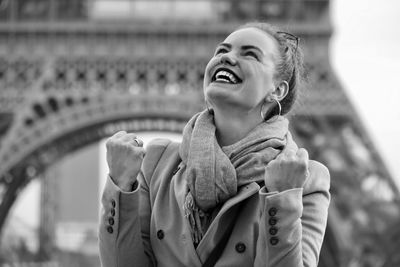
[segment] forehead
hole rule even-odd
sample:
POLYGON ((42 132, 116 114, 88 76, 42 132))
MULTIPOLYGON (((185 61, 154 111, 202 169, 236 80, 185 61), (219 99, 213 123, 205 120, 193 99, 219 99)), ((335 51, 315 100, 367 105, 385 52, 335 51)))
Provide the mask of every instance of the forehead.
POLYGON ((224 41, 224 43, 228 43, 234 46, 244 46, 249 45, 256 46, 264 51, 264 52, 277 51, 277 41, 272 36, 265 32, 259 29, 255 28, 245 28, 232 32, 224 41))

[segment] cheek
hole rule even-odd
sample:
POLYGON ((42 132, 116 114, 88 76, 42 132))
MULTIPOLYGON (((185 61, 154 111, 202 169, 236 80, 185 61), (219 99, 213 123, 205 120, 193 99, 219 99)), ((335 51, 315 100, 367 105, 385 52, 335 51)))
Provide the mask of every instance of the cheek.
POLYGON ((266 66, 261 69, 259 74, 260 76, 260 81, 261 79, 263 84, 265 88, 266 89, 270 90, 269 89, 274 87, 274 70, 270 66, 266 66))
POLYGON ((272 72, 266 68, 257 66, 258 67, 252 67, 249 72, 248 74, 251 79, 248 79, 251 81, 252 85, 256 87, 257 88, 253 88, 258 90, 261 88, 260 87, 265 89, 270 88, 273 84, 273 78, 271 74, 272 72))
POLYGON ((248 101, 254 103, 252 104, 257 104, 264 99, 267 94, 274 90, 274 85, 272 76, 270 71, 267 71, 266 68, 256 67, 255 67, 251 69, 251 79, 249 79, 249 83, 247 87, 248 92, 252 92, 251 93, 247 93, 246 98, 248 98, 248 101))
POLYGON ((211 74, 210 72, 212 68, 218 64, 219 60, 218 58, 214 57, 212 57, 207 64, 205 68, 204 75, 204 80, 209 79, 211 79, 211 74))
POLYGON ((203 93, 206 99, 207 99, 207 88, 211 81, 211 74, 210 72, 212 68, 215 64, 215 59, 214 57, 210 59, 210 60, 207 64, 204 71, 203 86, 203 93))

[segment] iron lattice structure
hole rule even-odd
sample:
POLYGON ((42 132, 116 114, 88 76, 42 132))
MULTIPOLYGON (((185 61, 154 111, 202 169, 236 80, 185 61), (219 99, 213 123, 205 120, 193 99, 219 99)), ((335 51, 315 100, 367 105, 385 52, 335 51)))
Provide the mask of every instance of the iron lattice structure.
MULTIPOLYGON (((209 12, 204 17, 196 15, 178 16, 172 13, 157 19, 140 14, 116 20, 97 20, 90 16, 90 9, 97 1, 3 0, 0 4, 0 226, 2 227, 10 208, 25 185, 42 174, 50 166, 67 154, 110 135, 118 130, 139 131, 160 131, 181 132, 186 121, 195 113, 203 109, 202 85, 203 71, 217 44, 231 31, 243 22, 257 19, 268 21, 292 32, 301 37, 310 79, 304 87, 299 102, 291 116, 291 127, 297 142, 308 149, 310 157, 325 163, 332 172, 332 195, 327 232, 321 255, 320 266, 346 266, 352 262, 390 266, 396 240, 385 239, 399 220, 399 193, 361 122, 331 68, 329 61, 329 41, 332 31, 329 16, 329 0, 323 0, 269 0, 236 1, 232 0, 200 1, 209 12)), ((52 230, 52 205, 42 201, 42 216, 52 230)), ((198 5, 199 1, 166 1, 162 2, 173 7, 198 5)), ((53 233, 42 229, 42 239, 51 242, 53 233)), ((133 6, 146 1, 124 1, 133 6)), ((147 1, 150 6, 160 2, 147 1)), ((45 194, 51 200, 51 191, 45 194)))

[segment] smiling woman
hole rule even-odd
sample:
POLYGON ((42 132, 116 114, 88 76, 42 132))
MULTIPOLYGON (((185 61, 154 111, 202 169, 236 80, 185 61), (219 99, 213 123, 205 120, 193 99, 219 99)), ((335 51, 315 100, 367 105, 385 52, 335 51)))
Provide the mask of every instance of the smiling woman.
POLYGON ((208 109, 193 116, 184 128, 182 143, 177 143, 162 139, 153 140, 144 150, 142 140, 132 133, 118 132, 107 141, 107 162, 109 166, 109 173, 102 198, 103 210, 99 228, 101 261, 103 266, 299 266, 317 266, 326 226, 329 201, 330 176, 326 167, 315 161, 309 160, 307 150, 298 147, 292 138, 288 127, 289 122, 283 115, 289 112, 294 102, 302 71, 302 54, 296 37, 288 33, 283 33, 264 23, 254 23, 244 25, 229 35, 217 48, 205 69, 204 82, 204 94, 208 109))
POLYGON ((282 90, 275 90, 273 75, 275 70, 274 57, 278 53, 274 38, 255 28, 246 28, 233 32, 224 42, 217 47, 214 57, 210 60, 205 70, 204 87, 206 100, 214 110, 218 109, 217 115, 221 112, 234 112, 241 116, 247 116, 254 112, 257 116, 250 116, 258 121, 263 119, 259 116, 263 98, 274 91, 278 100, 281 100, 287 93, 287 81, 281 86, 276 87, 282 90), (233 77, 237 77, 236 83, 226 82, 222 80, 224 73, 228 73, 233 77))

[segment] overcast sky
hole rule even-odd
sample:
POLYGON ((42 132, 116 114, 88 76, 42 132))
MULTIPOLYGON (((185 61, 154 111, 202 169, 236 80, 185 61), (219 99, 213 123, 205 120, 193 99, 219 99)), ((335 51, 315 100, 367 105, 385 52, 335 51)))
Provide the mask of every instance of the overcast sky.
POLYGON ((397 182, 400 186, 400 88, 399 84, 400 70, 400 0, 332 0, 331 5, 332 20, 335 32, 331 44, 331 57, 333 66, 346 91, 359 113, 377 148, 397 182))

